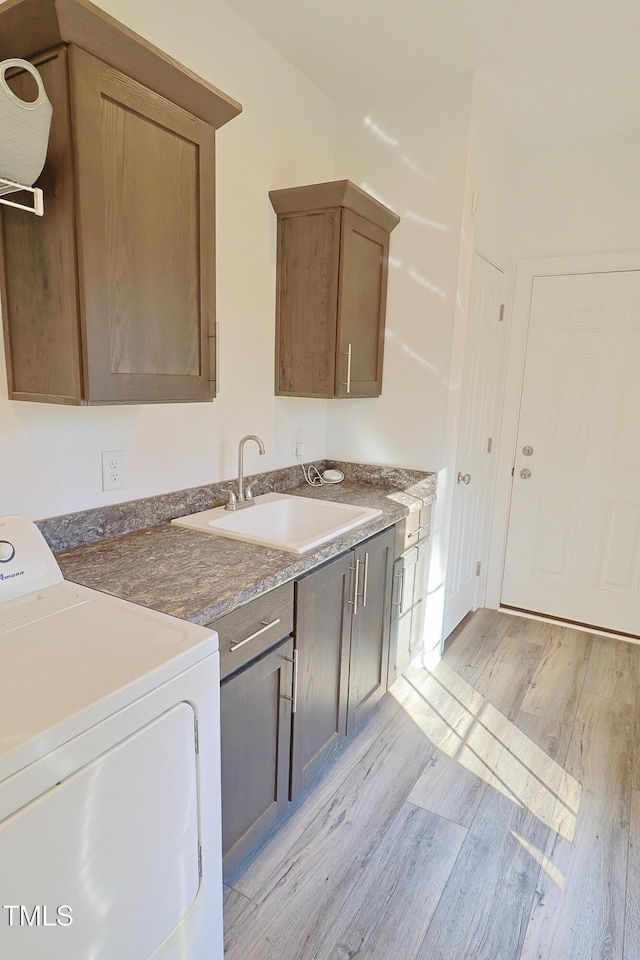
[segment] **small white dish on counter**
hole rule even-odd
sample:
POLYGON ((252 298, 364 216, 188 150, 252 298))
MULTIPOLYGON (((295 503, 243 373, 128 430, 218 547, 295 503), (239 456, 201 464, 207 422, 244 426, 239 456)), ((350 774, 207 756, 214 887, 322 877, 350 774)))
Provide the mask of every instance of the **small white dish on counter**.
POLYGON ((238 511, 230 511, 220 507, 172 520, 174 524, 209 533, 299 554, 306 552, 382 514, 380 509, 277 493, 269 493, 255 498, 254 506, 238 511))

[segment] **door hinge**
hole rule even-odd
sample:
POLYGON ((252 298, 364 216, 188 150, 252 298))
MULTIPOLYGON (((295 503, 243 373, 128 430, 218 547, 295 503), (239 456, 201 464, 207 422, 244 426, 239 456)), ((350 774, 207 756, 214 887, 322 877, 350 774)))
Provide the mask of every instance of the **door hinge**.
POLYGON ((504 319, 504 315, 505 305, 504 303, 500 305, 499 318, 499 322, 502 322, 504 319))
POLYGON ((197 755, 199 752, 199 730, 198 719, 194 717, 194 731, 195 751, 197 755))
POLYGON ((199 877, 201 880, 203 871, 202 866, 202 848, 201 844, 198 844, 198 869, 199 877))
POLYGON ((489 455, 492 451, 492 437, 488 438, 487 447, 487 453, 489 453, 489 455))
POLYGON ((480 576, 481 572, 481 561, 477 561, 476 568, 476 576, 480 576))

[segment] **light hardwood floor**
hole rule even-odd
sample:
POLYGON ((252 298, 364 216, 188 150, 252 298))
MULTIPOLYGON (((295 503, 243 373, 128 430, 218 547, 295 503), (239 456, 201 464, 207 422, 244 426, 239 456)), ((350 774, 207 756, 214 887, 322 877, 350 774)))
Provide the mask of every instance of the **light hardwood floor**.
POLYGON ((226 960, 576 960, 640 960, 640 646, 482 609, 460 628, 434 670, 411 667, 368 720, 297 801, 286 817, 225 884, 226 960))

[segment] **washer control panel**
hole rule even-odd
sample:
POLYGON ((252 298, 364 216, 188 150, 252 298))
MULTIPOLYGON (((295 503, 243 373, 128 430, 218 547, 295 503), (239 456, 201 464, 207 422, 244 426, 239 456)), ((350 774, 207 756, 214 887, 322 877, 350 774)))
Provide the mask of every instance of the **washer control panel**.
POLYGON ((17 516, 0 517, 0 604, 59 583, 63 580, 62 574, 50 548, 34 523, 26 518, 17 516))

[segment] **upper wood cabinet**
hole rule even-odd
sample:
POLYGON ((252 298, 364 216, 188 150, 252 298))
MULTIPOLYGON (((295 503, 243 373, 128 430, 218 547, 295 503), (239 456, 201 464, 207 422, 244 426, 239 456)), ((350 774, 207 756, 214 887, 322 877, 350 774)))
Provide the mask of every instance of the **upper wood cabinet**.
MULTIPOLYGON (((45 216, 40 218, 6 208, 2 216, 3 312, 10 398, 77 404, 206 400, 215 396, 215 129, 240 112, 240 106, 84 0, 11 0, 0 8, 0 56, 25 56, 38 66, 54 110, 47 163, 38 184, 45 192, 45 216), (59 45, 40 53, 52 41, 59 45)), ((28 93, 28 75, 16 73, 9 81, 17 92, 28 93)))
POLYGON ((343 180, 269 192, 278 222, 276 316, 276 395, 326 398, 377 397, 381 394, 388 262, 389 235, 401 218, 349 181, 343 180))

